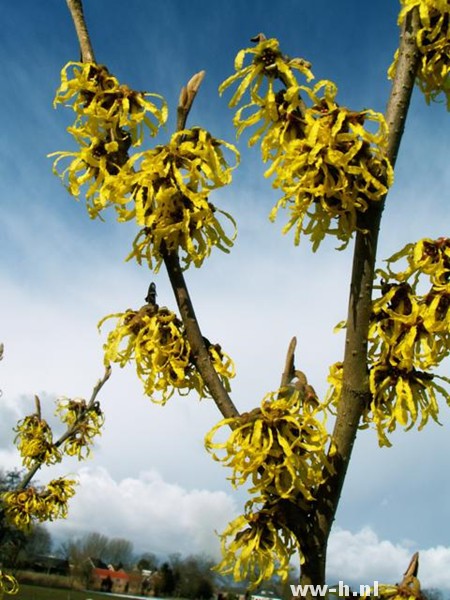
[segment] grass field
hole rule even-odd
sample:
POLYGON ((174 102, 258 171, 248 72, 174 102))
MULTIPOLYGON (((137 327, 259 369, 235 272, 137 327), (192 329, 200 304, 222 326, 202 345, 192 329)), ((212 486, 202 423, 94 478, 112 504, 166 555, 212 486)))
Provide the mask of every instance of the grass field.
POLYGON ((112 599, 116 597, 111 594, 101 594, 90 591, 85 591, 83 592, 71 590, 33 586, 21 584, 18 594, 13 596, 6 596, 4 600, 104 600, 108 597, 112 599))

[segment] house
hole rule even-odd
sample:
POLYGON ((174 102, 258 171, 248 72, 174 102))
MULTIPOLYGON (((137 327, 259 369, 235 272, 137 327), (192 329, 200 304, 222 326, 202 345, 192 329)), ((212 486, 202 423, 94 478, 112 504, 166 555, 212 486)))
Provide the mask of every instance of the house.
POLYGON ((109 592, 125 593, 128 592, 130 583, 130 576, 122 569, 115 570, 112 565, 108 565, 97 559, 89 559, 92 565, 91 578, 91 589, 109 592))
POLYGON ((123 570, 116 571, 112 569, 108 569, 94 568, 92 571, 92 589, 108 592, 126 593, 128 591, 130 576, 123 570))
POLYGON ((109 565, 99 559, 90 557, 87 561, 90 567, 89 589, 108 592, 138 594, 142 596, 149 596, 154 595, 154 588, 158 573, 154 571, 135 568, 131 571, 127 572, 119 565, 109 565))

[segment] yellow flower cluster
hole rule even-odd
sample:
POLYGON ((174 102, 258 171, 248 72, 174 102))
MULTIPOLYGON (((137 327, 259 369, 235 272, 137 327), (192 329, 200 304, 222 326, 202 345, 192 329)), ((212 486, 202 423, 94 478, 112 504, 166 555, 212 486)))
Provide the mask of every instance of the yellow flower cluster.
MULTIPOLYGON (((402 8, 399 15, 398 22, 400 26, 414 9, 418 11, 420 25, 416 38, 417 46, 420 52, 420 64, 417 76, 417 83, 424 94, 427 103, 436 100, 442 92, 446 97, 447 109, 450 110, 450 5, 448 0, 401 0, 402 8)), ((390 78, 394 77, 396 70, 398 55, 398 50, 388 73, 390 78)))
POLYGON ((0 568, 0 600, 3 600, 4 594, 11 595, 15 595, 19 590, 19 586, 17 581, 13 575, 3 572, 0 568))
MULTIPOLYGON (((117 363, 122 367, 131 360, 135 361, 137 374, 144 387, 144 393, 157 403, 165 404, 175 391, 181 394, 186 394, 195 389, 202 398, 209 395, 202 378, 193 364, 189 343, 186 338, 183 325, 176 315, 165 307, 160 308, 156 305, 146 304, 139 311, 128 310, 124 313, 109 315, 100 321, 99 329, 107 319, 118 318, 117 326, 109 333, 104 348, 104 364, 117 363)), ((220 345, 209 345, 209 351, 213 366, 225 386, 229 391, 229 379, 235 376, 234 366, 230 358, 221 350, 220 345)))
POLYGON ((90 446, 92 445, 94 437, 101 434, 101 428, 104 422, 104 416, 101 410, 99 402, 95 402, 88 410, 88 403, 83 399, 74 399, 62 398, 58 400, 56 412, 60 417, 61 421, 69 427, 69 432, 62 445, 65 454, 72 456, 77 456, 80 460, 86 458, 90 453, 90 446))
MULTIPOLYGON (((378 596, 384 600, 424 600, 425 596, 422 592, 420 585, 420 582, 415 575, 406 575, 400 584, 392 585, 382 583, 378 585, 378 596)), ((369 594, 362 596, 363 600, 368 599, 373 595, 374 590, 371 590, 369 594)))
POLYGON ((140 264, 144 257, 152 268, 155 260, 155 272, 160 267, 164 251, 180 250, 187 268, 191 262, 198 268, 210 253, 213 245, 227 253, 234 242, 236 223, 229 214, 219 210, 209 201, 210 191, 231 183, 231 168, 227 163, 222 148, 229 150, 235 157, 237 165, 239 157, 236 149, 224 141, 215 139, 205 130, 198 128, 175 133, 168 144, 140 154, 136 158, 141 161, 132 183, 134 204, 132 208, 120 210, 120 220, 127 220, 134 218, 143 229, 135 240, 130 258, 134 256, 140 264), (233 232, 231 237, 226 234, 217 217, 218 213, 224 215, 232 225, 233 232))
POLYGON ((167 119, 167 107, 162 98, 154 94, 137 92, 119 83, 117 79, 109 73, 106 67, 92 63, 76 63, 70 62, 61 71, 61 85, 57 92, 54 105, 61 104, 71 106, 77 115, 74 124, 68 130, 80 146, 80 152, 57 152, 54 167, 56 174, 58 163, 65 158, 73 159, 60 175, 63 179, 67 178, 68 190, 75 198, 79 196, 81 187, 87 184, 86 201, 91 218, 97 217, 102 208, 115 203, 111 193, 119 194, 116 201, 120 204, 127 201, 123 196, 130 190, 119 183, 125 176, 129 176, 132 170, 129 160, 128 152, 131 146, 138 146, 142 143, 144 124, 153 136, 167 119), (149 97, 156 97, 162 101, 162 108, 158 109, 149 97), (148 113, 152 116, 155 122, 150 119, 148 113))
POLYGON ((300 90, 294 71, 299 71, 308 81, 314 78, 310 68, 310 63, 300 58, 290 59, 282 54, 277 39, 264 39, 258 43, 256 47, 244 49, 237 54, 234 65, 236 73, 224 81, 218 89, 221 94, 228 87, 237 81, 242 79, 237 89, 229 103, 230 108, 237 106, 249 88, 251 102, 238 109, 234 118, 234 124, 239 136, 245 128, 263 122, 250 140, 248 144, 253 145, 264 132, 272 130, 276 123, 280 124, 282 115, 285 134, 289 130, 295 130, 296 123, 301 117, 302 102, 298 94, 300 90), (287 89, 287 92, 277 92, 275 86, 277 80, 282 82, 287 89), (243 64, 247 55, 253 55, 252 63, 244 68, 243 64), (248 116, 244 114, 249 108, 254 112, 248 116))
MULTIPOLYGON (((368 339, 369 382, 372 400, 363 417, 361 428, 365 428, 374 423, 378 433, 380 445, 391 445, 386 434, 395 430, 397 424, 408 429, 412 428, 420 418, 419 429, 423 428, 430 417, 438 422, 439 407, 437 397, 442 395, 450 405, 450 393, 437 380, 450 384, 450 379, 432 372, 450 353, 450 238, 441 238, 437 240, 423 239, 414 244, 409 244, 389 259, 387 270, 378 269, 377 273, 381 278, 381 296, 373 302, 372 314, 368 339), (392 265, 402 259, 407 261, 407 268, 403 271, 394 271, 392 265), (426 277, 431 285, 426 293, 417 293, 418 288, 426 290, 426 277)), ((330 386, 328 401, 330 405, 335 407, 342 391, 343 366, 340 362, 331 366, 328 379, 330 386)), ((337 330, 346 326, 344 321, 338 325, 337 330)))
POLYGON ((393 181, 393 170, 386 156, 387 128, 383 115, 370 110, 356 112, 339 106, 336 101, 337 87, 329 81, 321 81, 312 88, 299 84, 294 73, 295 68, 308 80, 313 78, 309 63, 302 59, 289 59, 281 53, 277 39, 261 40, 256 47, 240 51, 234 64, 237 72, 220 85, 220 92, 237 80, 242 79, 229 105, 236 106, 250 87, 250 102, 237 111, 234 120, 238 135, 246 128, 261 123, 248 142, 252 146, 263 135, 261 146, 263 161, 273 161, 266 173, 267 177, 276 175, 272 185, 284 194, 270 214, 271 221, 275 219, 279 209, 289 207, 290 217, 282 232, 295 228, 295 245, 299 243, 302 234, 310 236, 315 252, 326 234, 335 235, 346 246, 355 230, 360 229, 359 215, 367 210, 369 202, 382 199, 393 181), (363 126, 369 120, 378 127, 374 134, 363 126), (242 66, 246 54, 253 54, 253 62, 246 67, 242 66), (264 79, 267 85, 263 96, 261 90, 264 79), (309 100, 310 106, 305 103, 301 94, 309 100), (250 116, 244 114, 250 109, 250 116))
POLYGON ((299 391, 284 387, 280 391, 266 395, 260 407, 238 417, 221 420, 207 435, 205 443, 213 458, 232 468, 233 472, 231 479, 233 486, 243 485, 250 477, 253 485, 249 491, 264 500, 275 497, 284 498, 295 498, 300 494, 307 500, 313 500, 312 491, 323 482, 329 465, 326 456, 329 436, 323 423, 317 419, 318 409, 315 403, 305 405, 299 391), (214 437, 219 430, 228 426, 232 428, 231 434, 225 442, 213 442, 214 437), (224 455, 219 456, 214 450, 224 451, 224 455))
POLYGON ((61 461, 61 454, 53 442, 53 436, 51 428, 46 421, 40 418, 37 414, 27 416, 20 421, 15 429, 17 435, 14 440, 21 455, 23 464, 27 468, 31 468, 36 462, 48 465, 56 463, 61 461))
MULTIPOLYGON (((369 331, 369 381, 372 400, 363 417, 361 428, 367 428, 372 422, 377 430, 380 445, 391 446, 387 434, 395 431, 397 424, 409 430, 419 421, 418 430, 423 428, 430 418, 438 422, 439 406, 437 397, 442 396, 450 406, 450 393, 439 381, 450 384, 450 378, 432 372, 450 353, 450 238, 442 238, 435 240, 426 238, 414 243, 409 244, 389 259, 387 269, 376 271, 381 278, 381 296, 373 302, 372 315, 369 331), (406 259, 407 267, 402 271, 393 271, 393 264, 406 259), (418 289, 426 291, 418 294, 418 289)), ((330 404, 336 405, 342 390, 343 371, 342 363, 337 363, 330 368, 329 378, 330 388, 328 397, 330 404)))
POLYGON ((105 134, 111 134, 122 128, 129 132, 132 145, 138 145, 143 141, 144 125, 148 129, 151 135, 155 135, 160 127, 167 119, 167 106, 162 97, 156 94, 134 91, 127 86, 119 83, 116 77, 110 74, 106 66, 93 63, 85 63, 69 62, 61 71, 61 85, 57 91, 54 103, 55 108, 58 104, 72 107, 77 116, 71 132, 77 139, 94 138, 104 139, 105 134), (149 98, 154 98, 161 102, 161 108, 157 107, 149 98))
POLYGON ((388 444, 384 431, 392 432, 398 424, 408 429, 414 426, 420 416, 419 430, 423 427, 430 417, 437 421, 439 408, 436 395, 442 395, 450 404, 450 394, 436 380, 450 383, 448 378, 434 374, 430 370, 438 366, 450 353, 450 238, 441 238, 437 240, 424 239, 414 244, 409 244, 388 260, 388 269, 377 271, 382 278, 381 297, 374 301, 369 337, 370 342, 369 357, 371 362, 370 382, 373 399, 366 419, 375 422, 381 443, 388 444), (391 266, 401 259, 407 259, 407 269, 396 273, 391 266), (425 293, 417 293, 417 287, 426 289, 426 277, 431 285, 425 293))
POLYGON ((133 220, 142 228, 133 244, 133 249, 128 258, 134 258, 140 263, 145 259, 151 268, 158 270, 165 251, 182 250, 185 267, 192 263, 199 267, 215 245, 227 253, 232 245, 235 234, 235 222, 228 214, 218 210, 208 199, 212 190, 230 183, 233 166, 229 166, 224 151, 232 152, 237 164, 239 156, 235 147, 215 138, 199 127, 173 134, 168 144, 129 156, 130 149, 142 143, 144 125, 153 136, 168 117, 165 103, 158 109, 149 98, 158 96, 134 91, 118 82, 103 66, 87 63, 70 63, 62 70, 62 82, 54 103, 70 104, 77 115, 74 125, 68 129, 80 147, 80 151, 55 153, 54 170, 57 174, 60 161, 71 160, 61 175, 72 195, 78 197, 84 185, 88 211, 91 218, 96 218, 105 209, 111 206, 116 210, 119 222, 133 220), (227 235, 218 218, 221 213, 232 223, 232 235, 227 235))
POLYGON ((229 105, 235 106, 250 86, 250 103, 240 108, 233 119, 239 135, 247 127, 261 123, 248 142, 251 146, 263 135, 261 146, 263 161, 273 161, 266 173, 267 177, 275 175, 273 186, 283 192, 283 196, 272 211, 269 217, 274 220, 280 207, 289 207, 290 219, 283 229, 283 234, 295 227, 295 244, 299 244, 301 233, 310 236, 315 251, 326 234, 335 235, 346 246, 355 230, 364 230, 360 223, 360 215, 366 211, 370 202, 379 200, 384 197, 393 180, 393 170, 386 156, 387 126, 383 116, 370 110, 356 112, 339 106, 336 101, 337 87, 329 81, 320 81, 312 88, 298 83, 292 69, 296 69, 309 80, 313 77, 307 62, 302 59, 289 59, 282 54, 277 39, 262 40, 255 48, 241 51, 236 60, 237 73, 225 81, 220 88, 220 92, 242 77, 241 82, 229 105), (250 53, 254 55, 252 64, 242 69, 243 58, 250 53), (378 128, 374 134, 364 126, 367 121, 372 121, 378 128), (266 95, 260 95, 263 79, 267 81, 266 95), (250 116, 243 115, 248 109, 252 109, 250 116), (300 94, 308 100, 308 106, 300 94))
POLYGON ((327 455, 330 439, 324 423, 326 417, 324 406, 320 406, 310 385, 305 385, 301 390, 291 386, 286 386, 264 398, 260 407, 238 417, 223 420, 208 433, 205 440, 206 447, 215 459, 232 469, 231 481, 235 487, 251 481, 250 493, 255 495, 247 504, 245 513, 230 523, 221 536, 223 560, 216 568, 223 574, 232 574, 238 580, 249 578, 255 588, 263 579, 270 579, 275 572, 285 580, 289 571, 289 560, 296 551, 301 552, 301 545, 284 523, 282 502, 288 500, 294 504, 304 506, 314 499, 314 493, 332 471, 327 455), (226 426, 231 427, 231 433, 226 441, 220 442, 215 441, 216 434, 226 426), (320 410, 324 415, 319 418, 320 410))
POLYGON ((259 586, 263 580, 268 580, 275 574, 279 575, 284 582, 288 578, 289 572, 289 562, 295 552, 299 550, 298 545, 293 541, 291 532, 278 520, 276 506, 266 507, 258 511, 252 510, 249 503, 246 514, 239 516, 230 523, 221 536, 221 540, 223 560, 214 569, 225 575, 232 575, 235 581, 250 580, 250 590, 259 586))
POLYGON ((321 81, 311 91, 305 88, 314 105, 305 111, 302 138, 291 140, 283 152, 276 157, 266 175, 276 175, 272 186, 280 189, 284 194, 270 214, 270 219, 274 220, 280 207, 289 207, 290 219, 283 229, 283 234, 295 227, 295 244, 299 244, 301 233, 310 237, 315 252, 326 234, 335 235, 346 247, 354 231, 361 228, 359 223, 360 215, 366 211, 370 201, 378 201, 385 195, 393 181, 393 171, 384 150, 387 139, 387 127, 383 115, 370 110, 355 112, 338 105, 335 100, 337 89, 331 82, 321 81), (376 124, 378 130, 373 134, 363 126, 368 120, 376 124))
POLYGON ((68 509, 67 504, 70 497, 74 495, 75 491, 74 489, 75 481, 62 478, 50 481, 41 491, 32 486, 22 490, 6 492, 2 495, 2 499, 7 520, 16 527, 20 529, 27 529, 31 524, 35 520, 42 522, 59 518, 66 518, 68 509))

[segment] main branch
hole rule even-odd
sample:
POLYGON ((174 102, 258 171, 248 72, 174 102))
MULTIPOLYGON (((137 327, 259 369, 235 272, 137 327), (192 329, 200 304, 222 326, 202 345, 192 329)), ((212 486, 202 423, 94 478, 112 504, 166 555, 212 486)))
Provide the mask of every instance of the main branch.
MULTIPOLYGON (((368 345, 368 333, 372 307, 372 295, 379 228, 384 205, 384 201, 372 204, 364 216, 364 232, 357 232, 355 244, 347 321, 347 330, 345 346, 342 393, 338 404, 336 420, 332 438, 334 453, 330 458, 336 471, 318 492, 316 509, 312 517, 315 529, 322 544, 320 554, 324 553, 337 508, 362 413, 371 400, 369 384, 367 355, 368 345)), ((393 167, 395 163, 402 136, 419 62, 419 54, 416 44, 417 16, 414 11, 411 18, 406 21, 401 33, 397 67, 387 107, 386 118, 389 128, 389 138, 387 154, 393 167)), ((304 581, 309 581, 309 574, 302 568, 302 577, 304 581)), ((314 581, 316 584, 324 582, 314 581)))

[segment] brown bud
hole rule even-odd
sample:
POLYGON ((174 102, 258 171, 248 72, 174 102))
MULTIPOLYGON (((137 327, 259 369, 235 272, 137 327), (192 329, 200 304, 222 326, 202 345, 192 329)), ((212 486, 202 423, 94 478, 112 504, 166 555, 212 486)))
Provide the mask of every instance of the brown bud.
POLYGON ((259 32, 256 36, 252 37, 250 41, 255 43, 259 43, 266 40, 267 38, 264 33, 259 32))
POLYGON ((185 108, 187 107, 188 99, 188 95, 187 88, 183 86, 181 90, 179 98, 178 105, 181 108, 185 108))
POLYGON ((189 81, 187 85, 187 91, 189 98, 194 97, 197 92, 205 76, 206 72, 206 71, 202 70, 194 75, 189 81))

